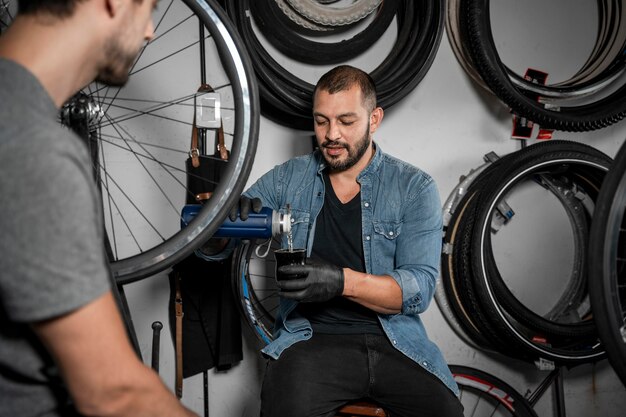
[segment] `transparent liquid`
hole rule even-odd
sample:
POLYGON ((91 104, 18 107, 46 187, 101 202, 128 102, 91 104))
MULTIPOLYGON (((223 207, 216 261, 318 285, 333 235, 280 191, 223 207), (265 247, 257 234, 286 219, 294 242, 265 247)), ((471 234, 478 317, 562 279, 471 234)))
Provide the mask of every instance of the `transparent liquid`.
POLYGON ((289 252, 293 252, 293 236, 291 230, 290 230, 287 235, 288 241, 288 248, 289 252))
MULTIPOLYGON (((289 252, 293 252, 293 235, 291 229, 292 228, 290 228, 287 234, 288 244, 288 248, 289 252)), ((291 213, 290 204, 287 204, 286 208, 287 210, 287 214, 291 219, 291 213)))

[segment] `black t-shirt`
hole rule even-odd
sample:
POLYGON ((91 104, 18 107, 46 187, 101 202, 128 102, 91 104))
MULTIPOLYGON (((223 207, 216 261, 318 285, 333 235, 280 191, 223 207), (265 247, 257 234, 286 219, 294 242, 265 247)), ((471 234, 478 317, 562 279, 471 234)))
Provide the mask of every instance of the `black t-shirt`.
MULTIPOLYGON (((322 260, 340 267, 347 267, 356 271, 365 272, 362 240, 361 207, 361 197, 359 192, 351 201, 344 204, 337 198, 328 176, 325 172, 324 179, 326 190, 324 203, 316 222, 315 237, 310 261, 322 260)), ((315 332, 339 334, 356 334, 369 333, 382 334, 382 330, 375 312, 357 303, 342 297, 337 297, 324 303, 300 303, 297 310, 310 321, 315 332)))

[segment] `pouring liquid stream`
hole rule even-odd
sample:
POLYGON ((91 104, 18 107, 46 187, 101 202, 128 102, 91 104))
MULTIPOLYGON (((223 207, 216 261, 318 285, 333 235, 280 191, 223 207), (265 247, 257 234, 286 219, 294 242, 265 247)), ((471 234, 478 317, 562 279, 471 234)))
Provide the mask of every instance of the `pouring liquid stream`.
MULTIPOLYGON (((289 252, 293 252, 293 237, 292 233, 291 228, 290 228, 287 234, 288 244, 288 248, 289 252)), ((291 207, 290 209, 290 204, 287 204, 286 208, 287 214, 290 218, 291 207)))

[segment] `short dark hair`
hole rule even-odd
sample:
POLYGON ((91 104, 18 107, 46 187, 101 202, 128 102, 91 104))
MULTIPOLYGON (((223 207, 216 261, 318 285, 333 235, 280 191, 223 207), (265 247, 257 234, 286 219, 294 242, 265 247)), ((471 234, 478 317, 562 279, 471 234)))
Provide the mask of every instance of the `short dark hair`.
POLYGON ((75 8, 78 3, 85 1, 86 0, 19 0, 18 5, 18 13, 31 15, 40 14, 46 14, 61 18, 68 17, 74 13, 75 8))
POLYGON ((347 65, 340 65, 327 72, 320 78, 315 87, 313 94, 313 98, 318 91, 326 91, 331 94, 349 89, 357 84, 361 90, 363 97, 363 105, 371 111, 375 108, 377 104, 375 83, 369 74, 357 68, 347 65))

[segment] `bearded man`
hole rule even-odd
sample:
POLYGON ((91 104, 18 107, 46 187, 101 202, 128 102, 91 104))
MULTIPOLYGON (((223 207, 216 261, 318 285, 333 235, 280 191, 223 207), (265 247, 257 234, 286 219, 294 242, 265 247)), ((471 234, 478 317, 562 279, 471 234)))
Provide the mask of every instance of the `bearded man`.
POLYGON ((349 401, 367 398, 380 404, 394 416, 462 417, 463 408, 457 397, 458 389, 439 349, 428 338, 420 317, 433 298, 440 260, 442 236, 442 210, 437 188, 432 178, 420 169, 384 153, 372 138, 383 119, 383 109, 377 106, 375 84, 366 72, 343 64, 331 70, 320 78, 314 90, 313 103, 314 128, 318 149, 311 154, 292 159, 266 173, 244 193, 239 208, 245 216, 262 205, 284 212, 290 210, 294 248, 307 248, 307 264, 282 266, 276 272, 281 299, 272 342, 262 350, 268 359, 261 395, 263 417, 312 416, 333 416, 336 410, 349 401))

